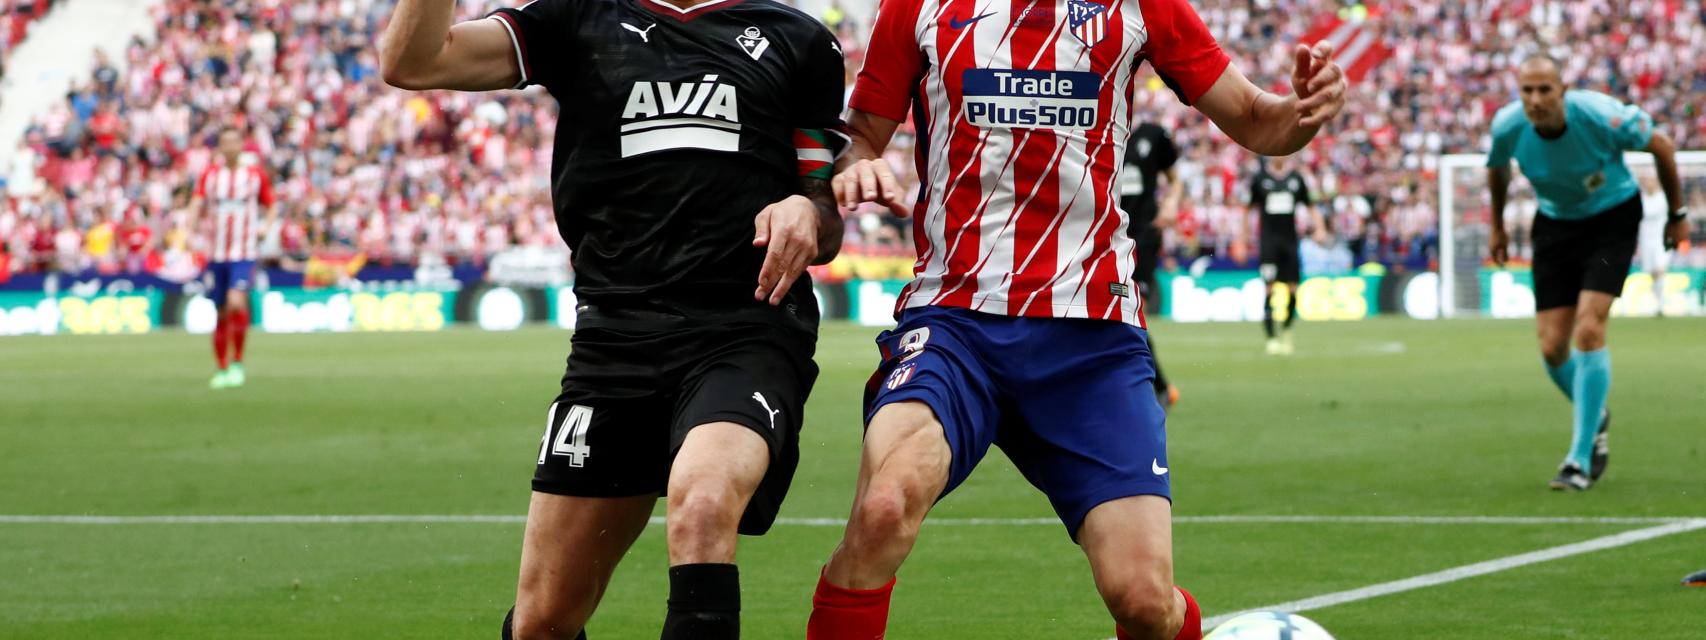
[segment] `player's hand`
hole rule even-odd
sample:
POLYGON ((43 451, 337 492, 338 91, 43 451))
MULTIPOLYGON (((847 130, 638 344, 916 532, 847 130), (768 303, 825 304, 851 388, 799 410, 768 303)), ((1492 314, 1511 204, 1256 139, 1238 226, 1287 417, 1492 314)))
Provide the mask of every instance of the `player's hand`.
POLYGON ((844 208, 850 210, 865 202, 874 202, 887 208, 898 217, 909 217, 912 213, 910 205, 901 201, 905 195, 887 162, 880 158, 854 161, 832 179, 831 184, 837 203, 844 208))
POLYGON ((1295 64, 1292 80, 1294 93, 1299 101, 1297 108, 1300 115, 1299 125, 1306 127, 1320 126, 1337 115, 1345 105, 1345 96, 1348 88, 1343 71, 1332 59, 1335 47, 1331 42, 1321 41, 1312 48, 1300 43, 1294 50, 1295 64))
POLYGON ((1687 218, 1667 223, 1665 230, 1664 246, 1667 251, 1673 251, 1683 244, 1687 242, 1689 234, 1689 227, 1687 218))
POLYGON ((1501 227, 1494 226, 1492 230, 1489 245, 1489 255, 1496 265, 1503 267, 1509 259, 1509 239, 1507 231, 1501 227))
POLYGON ((808 264, 818 253, 817 241, 819 224, 817 207, 806 196, 796 195, 767 206, 755 218, 756 231, 753 245, 767 250, 759 275, 755 299, 773 305, 779 305, 808 264))

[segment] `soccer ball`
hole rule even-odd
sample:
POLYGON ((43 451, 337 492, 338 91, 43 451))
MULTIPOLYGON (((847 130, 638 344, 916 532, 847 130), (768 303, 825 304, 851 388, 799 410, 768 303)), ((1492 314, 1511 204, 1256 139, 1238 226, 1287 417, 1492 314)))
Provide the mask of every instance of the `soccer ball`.
POLYGON ((1274 611, 1270 612, 1257 612, 1240 615, 1220 625, 1207 635, 1203 640, 1333 640, 1332 636, 1323 628, 1311 620, 1295 614, 1274 611))

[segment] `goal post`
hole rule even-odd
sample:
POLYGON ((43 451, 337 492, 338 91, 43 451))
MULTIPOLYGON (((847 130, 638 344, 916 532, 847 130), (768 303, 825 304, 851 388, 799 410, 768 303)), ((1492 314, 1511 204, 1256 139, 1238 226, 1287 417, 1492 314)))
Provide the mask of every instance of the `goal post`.
MULTIPOLYGON (((1438 191, 1436 195, 1439 257, 1439 315, 1445 318, 1480 315, 1515 317, 1533 314, 1532 289, 1516 283, 1511 272, 1487 269, 1491 200, 1487 183, 1486 154, 1454 154, 1441 156, 1438 165, 1438 191), (1520 292, 1528 292, 1525 306, 1520 292)), ((1532 256, 1528 231, 1538 208, 1531 186, 1515 167, 1505 214, 1507 230, 1512 240, 1511 261, 1525 265, 1532 256)), ((1685 295, 1680 298, 1666 300, 1666 308, 1690 314, 1703 313, 1699 284, 1704 277, 1696 265, 1686 260, 1673 260, 1673 271, 1662 285, 1685 295)), ((1676 155, 1685 197, 1697 212, 1706 193, 1706 151, 1682 151, 1676 155)), ((1653 156, 1647 152, 1626 153, 1625 160, 1638 179, 1657 190, 1653 156)), ((1649 290, 1643 299, 1649 313, 1656 301, 1649 290)), ((1620 301, 1624 314, 1634 314, 1629 301, 1620 301)))

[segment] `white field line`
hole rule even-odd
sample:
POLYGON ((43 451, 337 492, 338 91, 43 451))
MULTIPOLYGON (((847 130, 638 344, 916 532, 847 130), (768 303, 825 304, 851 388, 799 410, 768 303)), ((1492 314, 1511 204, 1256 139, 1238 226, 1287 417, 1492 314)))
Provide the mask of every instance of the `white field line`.
MULTIPOLYGON (((410 515, 360 514, 279 514, 275 515, 145 515, 123 516, 87 515, 0 515, 0 524, 118 525, 183 524, 519 524, 526 522, 524 515, 431 514, 410 515)), ((1650 525, 1706 522, 1698 517, 1415 516, 1256 515, 1177 516, 1174 521, 1180 524, 1381 524, 1404 525, 1532 525, 1565 524, 1650 525)), ((931 518, 925 524, 940 526, 1061 526, 1056 518, 931 518)), ((776 520, 779 526, 842 527, 847 522, 840 518, 784 518, 776 520)), ((663 517, 653 517, 652 524, 663 524, 663 517)))
MULTIPOLYGON (((1209 629, 1247 611, 1273 610, 1303 612, 1410 591, 1659 538, 1706 529, 1706 518, 1670 517, 1535 517, 1513 516, 1383 516, 1223 515, 1215 516, 1179 516, 1174 522, 1188 524, 1385 524, 1408 525, 1532 525, 1555 524, 1648 524, 1653 526, 1379 584, 1205 618, 1204 627, 1209 629)), ((0 515, 0 524, 134 525, 141 524, 451 524, 470 523, 522 524, 526 516, 514 515, 164 515, 142 516, 55 515, 0 515)), ((926 522, 933 525, 960 526, 1018 526, 1059 525, 1053 518, 1002 519, 998 518, 936 518, 926 522)), ((778 526, 844 527, 845 520, 836 518, 779 518, 778 526)), ((662 518, 653 517, 651 523, 662 524, 662 518)))
POLYGON ((1435 586, 1583 554, 1625 546, 1668 536, 1706 529, 1706 519, 1694 519, 1634 530, 1579 542, 1467 565, 1370 586, 1260 607, 1251 610, 1218 615, 1204 620, 1204 629, 1211 628, 1247 611, 1275 611, 1302 612, 1435 586))

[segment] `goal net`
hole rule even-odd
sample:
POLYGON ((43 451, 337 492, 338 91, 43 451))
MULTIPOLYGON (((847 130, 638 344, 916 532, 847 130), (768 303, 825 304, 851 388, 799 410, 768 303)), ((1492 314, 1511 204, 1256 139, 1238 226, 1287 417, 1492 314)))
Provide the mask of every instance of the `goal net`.
MULTIPOLYGON (((1529 235, 1537 208, 1532 188, 1513 162, 1513 178, 1504 219, 1511 240, 1510 261, 1503 270, 1490 263, 1489 250, 1491 207, 1484 153, 1441 156, 1437 197, 1439 262, 1438 315, 1445 317, 1483 316, 1498 317, 1528 317, 1535 313, 1531 274, 1532 244, 1529 235)), ((1668 255, 1668 267, 1655 287, 1655 280, 1643 266, 1643 256, 1637 255, 1622 298, 1613 307, 1614 316, 1650 316, 1662 311, 1667 315, 1706 315, 1701 293, 1706 252, 1696 232, 1693 250, 1668 255)), ((1694 214, 1691 230, 1698 231, 1706 208, 1706 151, 1678 152, 1678 166, 1685 198, 1694 214)), ((1629 153, 1625 158, 1647 196, 1661 194, 1651 154, 1629 153)))

